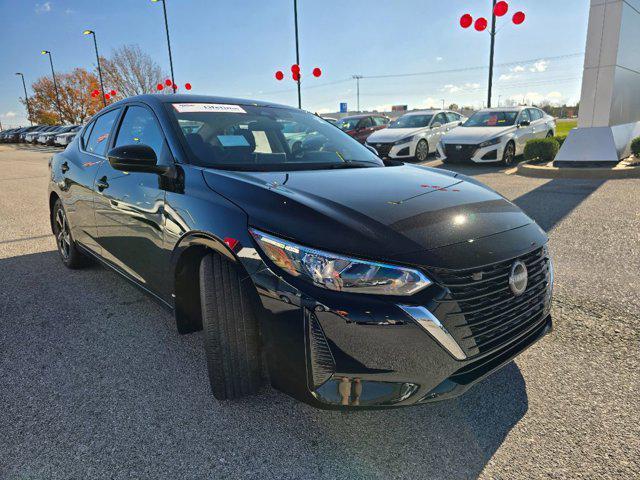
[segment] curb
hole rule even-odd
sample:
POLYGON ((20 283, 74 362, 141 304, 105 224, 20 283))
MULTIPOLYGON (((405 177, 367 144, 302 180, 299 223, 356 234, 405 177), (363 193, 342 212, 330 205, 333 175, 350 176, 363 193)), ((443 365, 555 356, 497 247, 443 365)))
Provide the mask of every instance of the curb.
POLYGON ((523 162, 518 165, 516 174, 526 177, 555 179, 559 178, 574 179, 613 179, 640 178, 640 166, 629 166, 621 163, 612 168, 572 168, 568 167, 562 168, 554 167, 552 163, 536 165, 527 162, 523 162))

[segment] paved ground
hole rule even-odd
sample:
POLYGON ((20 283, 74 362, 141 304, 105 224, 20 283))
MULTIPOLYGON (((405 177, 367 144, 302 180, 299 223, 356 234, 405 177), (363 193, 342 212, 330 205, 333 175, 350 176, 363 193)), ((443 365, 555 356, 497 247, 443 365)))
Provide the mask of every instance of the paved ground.
POLYGON ((201 478, 317 479, 464 478, 638 478, 640 474, 640 375, 638 322, 640 315, 640 181, 548 181, 507 175, 494 168, 458 168, 481 179, 521 206, 549 232, 556 261, 555 332, 460 399, 441 404, 392 411, 345 414, 315 410, 272 390, 235 404, 221 404, 210 397, 200 334, 178 336, 171 317, 123 280, 99 266, 80 271, 66 271, 58 260, 48 226, 46 197, 48 150, 0 146, 0 455, 0 479, 201 478))

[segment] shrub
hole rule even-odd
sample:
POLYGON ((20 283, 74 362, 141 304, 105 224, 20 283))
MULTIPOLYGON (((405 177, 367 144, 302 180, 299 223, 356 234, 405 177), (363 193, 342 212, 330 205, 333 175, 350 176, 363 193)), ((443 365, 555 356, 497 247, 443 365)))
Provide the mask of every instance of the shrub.
POLYGON ((562 146, 567 137, 567 135, 559 135, 554 137, 558 143, 560 148, 562 146))
POLYGON ((635 157, 640 158, 640 137, 637 137, 632 141, 631 146, 631 151, 635 157))
POLYGON ((525 159, 529 161, 548 162, 553 161, 559 150, 559 146, 558 141, 554 138, 546 138, 544 139, 533 139, 528 141, 525 146, 524 155, 525 159))

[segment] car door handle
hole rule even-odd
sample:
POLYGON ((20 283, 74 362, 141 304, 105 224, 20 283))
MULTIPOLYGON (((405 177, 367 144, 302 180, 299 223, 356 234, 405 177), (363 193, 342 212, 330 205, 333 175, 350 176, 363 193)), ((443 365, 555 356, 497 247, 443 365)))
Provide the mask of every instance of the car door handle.
POLYGON ((109 187, 109 183, 107 181, 107 177, 105 176, 101 177, 96 183, 96 188, 101 192, 107 188, 109 187))
POLYGON ((66 173, 69 169, 69 166, 67 162, 65 160, 65 162, 61 164, 61 171, 62 173, 66 173))

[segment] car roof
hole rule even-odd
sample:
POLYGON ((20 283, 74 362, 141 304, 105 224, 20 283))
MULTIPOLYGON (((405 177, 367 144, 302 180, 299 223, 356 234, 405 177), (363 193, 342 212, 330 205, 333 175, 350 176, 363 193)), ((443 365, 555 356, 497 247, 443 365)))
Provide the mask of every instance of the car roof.
POLYGON ((408 112, 401 116, 405 116, 424 115, 434 115, 438 113, 445 112, 449 112, 449 110, 435 109, 425 109, 427 110, 423 110, 408 112))
POLYGON ((159 105, 171 103, 211 103, 252 106, 262 106, 283 108, 290 109, 295 109, 294 107, 286 105, 263 101, 259 100, 245 99, 230 97, 184 94, 146 94, 128 97, 109 106, 118 106, 138 101, 152 105, 159 105))

